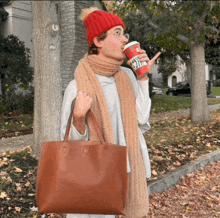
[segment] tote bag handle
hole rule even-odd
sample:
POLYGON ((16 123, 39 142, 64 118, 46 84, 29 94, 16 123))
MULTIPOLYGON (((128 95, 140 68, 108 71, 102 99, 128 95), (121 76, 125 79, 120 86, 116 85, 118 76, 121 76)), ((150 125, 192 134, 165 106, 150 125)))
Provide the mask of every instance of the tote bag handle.
MULTIPOLYGON (((99 139, 102 145, 103 144, 107 144, 106 141, 105 141, 101 130, 91 109, 88 112, 88 114, 91 118, 93 124, 99 139)), ((75 98, 72 102, 71 109, 71 111, 67 126, 65 137, 64 141, 69 141, 71 126, 73 123, 73 110, 75 102, 75 98)))

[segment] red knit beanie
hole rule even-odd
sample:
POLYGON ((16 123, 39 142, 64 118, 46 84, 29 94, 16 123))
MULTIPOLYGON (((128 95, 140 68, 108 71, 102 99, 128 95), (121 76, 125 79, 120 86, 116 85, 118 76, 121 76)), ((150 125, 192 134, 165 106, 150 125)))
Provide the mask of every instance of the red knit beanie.
POLYGON ((85 9, 83 10, 81 15, 80 18, 84 23, 85 26, 87 30, 87 40, 89 45, 91 45, 93 41, 94 37, 96 37, 100 36, 103 32, 107 31, 113 27, 116 26, 121 25, 125 30, 125 25, 121 18, 116 15, 115 14, 104 11, 102 11, 96 8, 88 8, 90 9, 85 9))

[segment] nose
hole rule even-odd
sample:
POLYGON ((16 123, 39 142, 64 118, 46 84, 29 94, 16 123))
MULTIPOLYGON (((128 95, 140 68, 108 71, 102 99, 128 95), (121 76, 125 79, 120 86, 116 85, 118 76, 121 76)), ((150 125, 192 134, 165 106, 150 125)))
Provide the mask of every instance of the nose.
POLYGON ((129 39, 124 36, 126 35, 123 35, 122 38, 122 42, 126 44, 127 43, 129 39))

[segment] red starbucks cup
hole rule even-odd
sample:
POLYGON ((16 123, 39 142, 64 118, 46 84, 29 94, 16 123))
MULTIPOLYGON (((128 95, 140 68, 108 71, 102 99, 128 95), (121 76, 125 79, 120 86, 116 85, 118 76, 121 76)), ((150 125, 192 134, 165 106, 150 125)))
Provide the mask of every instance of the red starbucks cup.
POLYGON ((147 73, 149 69, 146 62, 141 62, 139 57, 138 56, 140 53, 141 55, 140 50, 141 50, 139 42, 135 41, 133 41, 125 45, 124 50, 124 52, 128 58, 131 62, 133 70, 137 73, 138 77, 141 77, 147 73))

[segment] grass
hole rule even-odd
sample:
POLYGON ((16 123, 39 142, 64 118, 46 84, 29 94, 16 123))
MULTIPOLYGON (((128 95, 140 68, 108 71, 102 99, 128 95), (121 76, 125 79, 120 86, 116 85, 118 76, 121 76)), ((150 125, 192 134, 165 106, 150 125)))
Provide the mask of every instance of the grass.
POLYGON ((212 91, 211 95, 214 96, 218 96, 216 95, 220 96, 220 87, 213 87, 211 91, 212 91))
MULTIPOLYGON (((158 113, 171 111, 175 111, 179 109, 183 109, 190 108, 191 104, 191 97, 173 96, 161 95, 163 96, 154 96, 152 99, 152 112, 154 113, 158 113)), ((208 105, 219 104, 220 104, 220 99, 210 98, 208 98, 208 105)))

